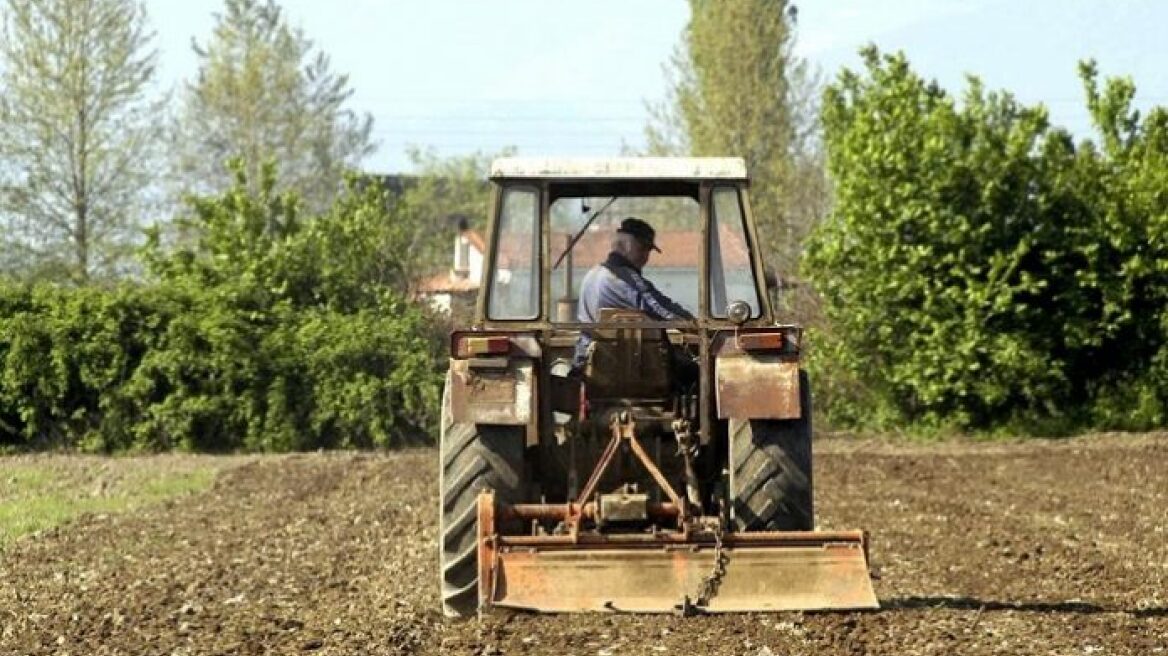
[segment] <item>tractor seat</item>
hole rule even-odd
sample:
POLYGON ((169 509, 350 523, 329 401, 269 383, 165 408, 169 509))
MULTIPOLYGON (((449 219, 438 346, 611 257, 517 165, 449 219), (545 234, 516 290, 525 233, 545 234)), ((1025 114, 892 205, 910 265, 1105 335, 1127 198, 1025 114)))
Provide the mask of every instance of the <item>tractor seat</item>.
POLYGON ((584 371, 587 398, 591 400, 618 399, 664 399, 670 397, 672 388, 670 344, 665 330, 660 328, 621 327, 621 323, 634 323, 649 320, 645 314, 636 310, 609 308, 601 308, 600 321, 590 332, 592 340, 589 346, 584 371))

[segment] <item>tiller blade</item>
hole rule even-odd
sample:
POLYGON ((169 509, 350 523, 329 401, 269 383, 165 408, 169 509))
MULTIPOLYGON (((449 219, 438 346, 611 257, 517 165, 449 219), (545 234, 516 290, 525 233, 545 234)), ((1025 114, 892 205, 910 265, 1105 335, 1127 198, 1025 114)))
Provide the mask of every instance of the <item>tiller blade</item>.
MULTIPOLYGON (((576 532, 564 535, 502 535, 496 528, 496 520, 551 519, 594 512, 594 506, 579 508, 572 504, 509 506, 496 504, 492 493, 484 492, 479 500, 479 579, 481 608, 502 607, 544 612, 723 612, 874 609, 879 607, 869 576, 866 535, 860 531, 822 532, 727 532, 699 530, 609 534, 576 532)), ((653 512, 669 514, 678 510, 669 504, 657 504, 653 512)))

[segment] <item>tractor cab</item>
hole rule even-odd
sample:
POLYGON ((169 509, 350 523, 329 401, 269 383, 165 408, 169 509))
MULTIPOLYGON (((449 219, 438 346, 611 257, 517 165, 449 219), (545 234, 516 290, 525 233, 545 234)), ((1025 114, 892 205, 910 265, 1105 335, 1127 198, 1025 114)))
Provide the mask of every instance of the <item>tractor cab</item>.
POLYGON ((528 160, 500 159, 492 169, 492 180, 497 186, 495 242, 478 320, 484 323, 522 320, 575 325, 580 282, 589 269, 606 259, 617 226, 627 217, 637 217, 656 228, 658 252, 654 252, 643 272, 660 290, 703 320, 726 322, 730 300, 741 300, 750 308, 746 319, 769 323, 773 319, 763 289, 760 260, 752 255, 757 239, 746 222, 746 169, 739 159, 661 159, 628 159, 622 168, 614 168, 612 159, 592 167, 577 161, 533 166, 528 160))

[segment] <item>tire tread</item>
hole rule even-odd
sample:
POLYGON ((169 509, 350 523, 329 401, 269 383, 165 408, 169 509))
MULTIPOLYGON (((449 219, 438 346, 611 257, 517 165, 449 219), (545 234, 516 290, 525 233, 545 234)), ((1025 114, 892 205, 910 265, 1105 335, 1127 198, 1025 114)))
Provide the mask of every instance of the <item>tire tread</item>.
POLYGON ((732 525, 738 531, 795 530, 814 530, 811 430, 811 404, 809 383, 805 372, 800 371, 801 418, 793 420, 731 420, 729 427, 730 455, 730 489, 732 525))
POLYGON ((448 390, 443 402, 443 428, 440 440, 440 524, 441 536, 440 557, 441 587, 443 611, 448 617, 475 616, 478 608, 477 523, 477 503, 480 490, 492 489, 501 502, 516 503, 522 490, 524 437, 522 427, 482 425, 453 422, 450 418, 448 390))

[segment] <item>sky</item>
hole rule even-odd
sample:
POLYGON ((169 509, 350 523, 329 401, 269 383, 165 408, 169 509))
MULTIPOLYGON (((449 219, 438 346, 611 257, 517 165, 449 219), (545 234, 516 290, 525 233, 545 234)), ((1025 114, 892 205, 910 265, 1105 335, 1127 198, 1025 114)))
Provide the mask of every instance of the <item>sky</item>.
MULTIPOLYGON (((373 116, 377 152, 365 161, 366 170, 384 173, 409 171, 408 146, 431 148, 440 156, 493 153, 512 145, 523 155, 618 156, 623 146, 641 147, 650 103, 660 102, 669 86, 664 70, 689 16, 686 0, 281 0, 287 18, 331 58, 333 71, 348 75, 354 93, 349 108, 373 116)), ((871 42, 886 51, 904 50, 914 70, 960 96, 968 73, 979 76, 988 88, 1009 91, 1026 104, 1045 103, 1053 121, 1081 137, 1092 136, 1076 65, 1083 58, 1096 58, 1102 74, 1132 76, 1137 88, 1136 104, 1145 107, 1168 102, 1168 1, 1151 0, 798 0, 797 51, 830 82, 842 67, 858 67, 857 50, 871 42)), ((144 0, 158 39, 160 84, 178 90, 198 73, 191 40, 207 41, 223 0, 144 0)))

